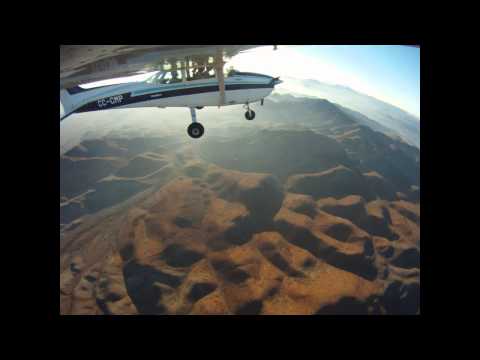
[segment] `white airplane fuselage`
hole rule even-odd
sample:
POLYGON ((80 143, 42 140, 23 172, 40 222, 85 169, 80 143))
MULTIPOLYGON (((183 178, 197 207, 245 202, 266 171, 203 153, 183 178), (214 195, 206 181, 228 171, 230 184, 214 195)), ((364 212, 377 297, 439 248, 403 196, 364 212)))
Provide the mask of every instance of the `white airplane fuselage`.
MULTIPOLYGON (((84 112, 104 110, 115 108, 156 107, 190 107, 219 106, 220 93, 218 80, 214 78, 201 79, 167 84, 152 82, 137 82, 105 86, 89 89, 77 87, 69 89, 62 89, 60 93, 62 103, 66 114, 62 119, 71 114, 84 112)), ((237 73, 224 79, 225 97, 222 106, 253 103, 262 100, 272 92, 275 85, 282 81, 267 75, 248 73, 237 73)))

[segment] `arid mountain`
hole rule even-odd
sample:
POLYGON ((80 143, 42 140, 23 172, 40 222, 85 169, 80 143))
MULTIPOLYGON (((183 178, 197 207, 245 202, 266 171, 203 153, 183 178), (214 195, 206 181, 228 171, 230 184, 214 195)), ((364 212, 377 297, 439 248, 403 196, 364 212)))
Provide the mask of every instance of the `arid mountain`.
MULTIPOLYGON (((113 137, 84 141, 61 156, 60 223, 60 301, 62 314, 418 314, 420 290, 420 226, 419 177, 420 158, 418 149, 362 125, 329 101, 302 108, 312 115, 291 119, 295 105, 277 107, 277 128, 270 130, 253 128, 230 135, 220 129, 205 141, 182 141, 183 133, 166 137, 113 137), (295 123, 304 125, 298 130, 295 123)), ((271 122, 275 110, 267 109, 263 115, 271 122)))

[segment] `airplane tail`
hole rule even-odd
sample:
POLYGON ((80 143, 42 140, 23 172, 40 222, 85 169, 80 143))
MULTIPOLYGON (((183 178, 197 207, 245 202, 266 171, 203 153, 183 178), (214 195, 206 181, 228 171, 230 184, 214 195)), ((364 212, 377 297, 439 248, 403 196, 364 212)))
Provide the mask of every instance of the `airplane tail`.
POLYGON ((61 89, 60 92, 60 101, 63 106, 64 110, 64 114, 60 117, 60 121, 61 121, 73 113, 74 109, 74 104, 72 100, 72 96, 70 95, 66 89, 61 89))

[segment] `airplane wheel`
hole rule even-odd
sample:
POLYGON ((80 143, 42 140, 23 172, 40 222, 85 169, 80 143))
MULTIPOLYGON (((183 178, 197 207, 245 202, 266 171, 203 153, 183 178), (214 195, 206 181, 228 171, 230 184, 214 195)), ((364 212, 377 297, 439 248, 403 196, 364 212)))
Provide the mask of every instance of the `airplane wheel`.
POLYGON ((245 114, 245 118, 248 120, 253 120, 255 117, 255 112, 252 110, 248 111, 245 114))
POLYGON ((203 106, 197 106, 196 109, 200 110, 204 108, 203 106))
POLYGON ((200 123, 196 122, 189 125, 187 131, 189 136, 193 138, 200 138, 204 133, 204 128, 200 123))

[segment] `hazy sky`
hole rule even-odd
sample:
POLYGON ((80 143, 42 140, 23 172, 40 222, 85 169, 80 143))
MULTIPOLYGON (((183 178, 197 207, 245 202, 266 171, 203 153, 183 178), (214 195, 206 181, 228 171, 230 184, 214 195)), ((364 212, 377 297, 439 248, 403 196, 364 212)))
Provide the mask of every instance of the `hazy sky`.
POLYGON ((258 48, 236 56, 230 63, 240 70, 264 73, 269 75, 291 77, 302 79, 314 79, 332 84, 343 85, 397 106, 418 117, 420 113, 420 48, 393 45, 320 45, 311 45, 307 46, 279 46, 277 51, 273 51, 271 47, 258 48))

